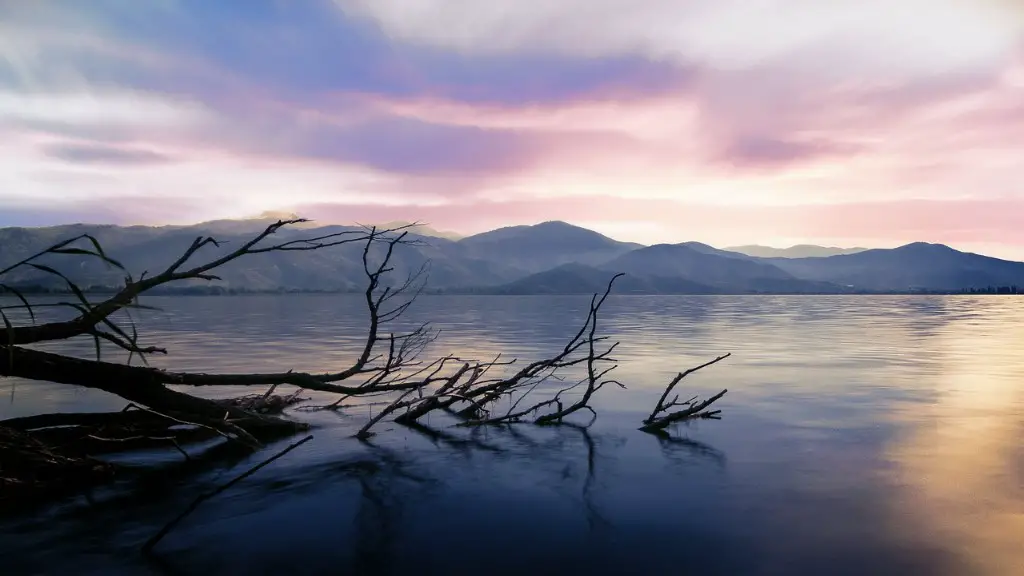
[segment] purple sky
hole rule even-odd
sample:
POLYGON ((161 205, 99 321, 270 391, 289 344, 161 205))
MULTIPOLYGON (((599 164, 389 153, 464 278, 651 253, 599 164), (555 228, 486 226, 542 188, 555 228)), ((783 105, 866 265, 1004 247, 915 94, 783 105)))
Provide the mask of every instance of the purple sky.
POLYGON ((1024 261, 1024 3, 1019 0, 561 0, 555 3, 529 0, 132 0, 0 1, 0 226, 74 222, 177 223, 289 210, 326 222, 424 220, 436 228, 469 233, 506 225, 561 219, 640 243, 697 240, 721 246, 747 243, 891 246, 920 239, 1024 261))

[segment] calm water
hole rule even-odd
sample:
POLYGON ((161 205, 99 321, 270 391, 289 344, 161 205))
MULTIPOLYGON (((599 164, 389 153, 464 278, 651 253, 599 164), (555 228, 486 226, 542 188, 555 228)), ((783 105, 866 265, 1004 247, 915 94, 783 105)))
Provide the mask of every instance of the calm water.
MULTIPOLYGON (((622 341, 618 377, 629 389, 604 389, 594 403, 601 415, 590 430, 520 427, 469 432, 433 420, 443 435, 433 438, 389 423, 368 446, 350 438, 372 408, 300 415, 316 424, 315 439, 204 506, 161 543, 162 563, 141 560, 137 546, 206 488, 224 482, 268 454, 202 461, 190 475, 178 474, 173 454, 139 454, 168 466, 134 494, 104 493, 0 524, 4 573, 168 573, 567 574, 1024 574, 1024 299, 1008 297, 613 297, 602 320, 604 332, 622 341), (673 373, 725 352, 734 357, 687 380, 683 391, 703 395, 730 388, 720 405, 725 419, 682 426, 668 442, 635 430, 673 373)), ((149 298, 166 310, 143 320, 149 342, 168 346, 173 354, 155 364, 205 371, 324 370, 349 363, 359 343, 364 313, 355 298, 334 296, 149 298)), ((430 319, 445 332, 433 350, 483 358, 502 352, 528 360, 557 347, 582 319, 588 298, 424 298, 409 320, 430 319)), ((103 394, 4 379, 0 418, 48 411, 120 409, 124 401, 103 394)), ((90 341, 64 348, 88 355, 90 341)))

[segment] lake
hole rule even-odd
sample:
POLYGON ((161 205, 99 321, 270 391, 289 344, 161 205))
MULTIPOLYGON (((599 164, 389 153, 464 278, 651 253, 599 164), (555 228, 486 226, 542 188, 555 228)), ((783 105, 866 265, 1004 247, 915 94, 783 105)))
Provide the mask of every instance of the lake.
MULTIPOLYGON (((315 425, 314 439, 201 507, 159 545, 161 561, 143 560, 138 546, 202 492, 235 476, 290 442, 275 443, 262 453, 209 460, 187 476, 173 471, 180 454, 140 453, 135 458, 168 466, 131 494, 113 489, 0 523, 3 573, 342 574, 1024 574, 1024 300, 1014 297, 925 296, 917 297, 648 297, 612 295, 601 318, 601 331, 619 341, 617 378, 628 388, 606 387, 592 402, 600 415, 589 429, 522 426, 471 431, 429 421, 442 434, 431 436, 392 424, 381 425, 368 445, 351 438, 375 407, 297 414, 315 425), (681 395, 730 391, 718 404, 724 418, 679 426, 668 441, 636 430, 675 373, 728 351, 734 356, 683 381, 681 395)), ((140 321, 147 343, 169 347, 171 354, 154 365, 205 371, 325 370, 350 364, 361 343, 365 314, 357 297, 321 295, 148 298, 144 303, 163 308, 140 321)), ((432 351, 480 359, 501 353, 528 361, 560 346, 584 319, 589 297, 434 297, 422 297, 407 320, 431 320, 443 333, 432 351)), ((55 410, 119 410, 125 402, 101 392, 0 379, 0 419, 55 410)), ((89 355, 91 340, 49 348, 89 355)), ((246 391, 207 391, 222 397, 246 391)))

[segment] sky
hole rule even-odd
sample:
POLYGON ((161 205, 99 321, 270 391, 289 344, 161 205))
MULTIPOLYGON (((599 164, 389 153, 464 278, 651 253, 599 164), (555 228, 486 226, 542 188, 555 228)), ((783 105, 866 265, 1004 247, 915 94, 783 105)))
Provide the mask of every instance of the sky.
POLYGON ((565 220, 625 240, 648 243, 696 240, 716 245, 812 243, 880 248, 923 240, 1024 261, 1024 0, 238 0, 0 0, 0 226, 35 226, 75 222, 159 224, 246 217, 283 209, 326 223, 420 220, 440 229, 472 233, 509 225, 565 220))

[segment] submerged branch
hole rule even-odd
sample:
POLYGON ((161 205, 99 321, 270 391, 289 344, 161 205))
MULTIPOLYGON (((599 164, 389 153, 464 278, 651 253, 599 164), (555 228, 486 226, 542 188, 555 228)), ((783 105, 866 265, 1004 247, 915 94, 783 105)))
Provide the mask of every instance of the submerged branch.
POLYGON ((641 430, 648 431, 662 430, 672 424, 683 420, 701 418, 715 418, 721 411, 708 411, 707 408, 726 394, 727 390, 722 391, 704 401, 698 402, 696 396, 684 401, 679 401, 678 394, 671 400, 667 400, 669 395, 682 380, 691 374, 717 363, 731 356, 731 352, 677 374, 665 389, 651 413, 643 422, 641 430), (677 407, 684 408, 673 413, 669 411, 677 407))

